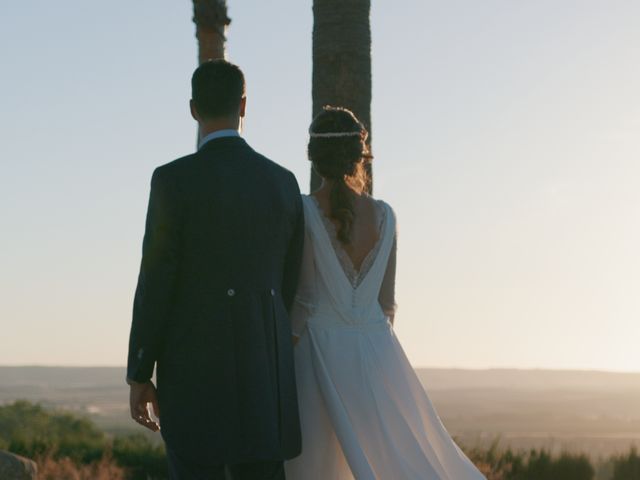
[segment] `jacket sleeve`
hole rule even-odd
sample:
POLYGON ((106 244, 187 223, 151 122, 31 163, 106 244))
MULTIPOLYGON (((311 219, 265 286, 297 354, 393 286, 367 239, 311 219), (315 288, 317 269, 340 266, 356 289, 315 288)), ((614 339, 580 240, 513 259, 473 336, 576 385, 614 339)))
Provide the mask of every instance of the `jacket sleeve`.
POLYGON ((293 232, 290 240, 285 258, 285 262, 282 283, 282 296, 286 309, 290 314, 298 285, 303 252, 305 227, 304 226, 304 216, 301 196, 295 176, 291 175, 294 186, 295 194, 294 200, 295 204, 295 216, 293 226, 293 232))
POLYGON ((130 334, 127 373, 128 379, 138 382, 145 382, 152 377, 155 363, 158 357, 167 320, 175 293, 177 274, 180 260, 181 214, 173 180, 165 175, 161 169, 156 169, 151 179, 151 189, 147 213, 141 265, 134 300, 132 324, 130 334))

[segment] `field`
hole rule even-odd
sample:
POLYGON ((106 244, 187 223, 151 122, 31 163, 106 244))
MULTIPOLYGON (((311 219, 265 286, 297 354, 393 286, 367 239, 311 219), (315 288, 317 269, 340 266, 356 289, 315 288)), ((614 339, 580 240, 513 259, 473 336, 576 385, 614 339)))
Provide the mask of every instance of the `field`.
MULTIPOLYGON (((417 369, 418 373, 448 430, 465 446, 487 448, 499 437, 500 446, 517 449, 545 448, 556 454, 563 451, 588 453, 594 460, 629 451, 631 445, 640 445, 640 374, 570 371, 518 370, 479 370, 417 369)), ((125 368, 0 367, 0 404, 7 404, 19 398, 41 403, 45 407, 60 408, 87 416, 103 430, 114 435, 145 431, 128 417, 128 388, 124 383, 125 368)), ((159 436, 149 433, 149 438, 159 441, 159 436)))

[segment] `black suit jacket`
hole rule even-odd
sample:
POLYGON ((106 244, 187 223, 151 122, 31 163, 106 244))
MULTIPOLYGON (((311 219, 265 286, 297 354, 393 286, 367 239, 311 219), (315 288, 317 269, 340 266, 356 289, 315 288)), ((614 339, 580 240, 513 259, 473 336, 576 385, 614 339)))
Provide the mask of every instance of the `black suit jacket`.
POLYGON ((287 312, 293 302, 302 254, 304 224, 300 192, 293 174, 257 153, 240 137, 224 137, 209 141, 198 152, 157 168, 152 177, 141 268, 134 303, 127 372, 129 379, 142 382, 151 378, 156 363, 161 431, 166 444, 183 457, 222 463, 288 459, 300 454, 301 445, 290 324, 287 312))

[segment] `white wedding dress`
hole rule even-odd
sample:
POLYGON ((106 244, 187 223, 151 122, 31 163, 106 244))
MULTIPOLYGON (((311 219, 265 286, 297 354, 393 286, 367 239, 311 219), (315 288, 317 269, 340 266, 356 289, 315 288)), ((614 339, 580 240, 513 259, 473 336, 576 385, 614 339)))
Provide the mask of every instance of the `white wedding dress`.
POLYGON ((335 241, 335 233, 313 196, 303 196, 306 227, 305 249, 299 289, 292 315, 294 331, 300 338, 295 353, 303 445, 302 455, 285 463, 287 480, 480 480, 485 478, 456 445, 444 427, 400 345, 378 299, 395 238, 395 217, 390 207, 382 201, 376 201, 382 212, 378 243, 364 263, 360 275, 349 275, 335 241))

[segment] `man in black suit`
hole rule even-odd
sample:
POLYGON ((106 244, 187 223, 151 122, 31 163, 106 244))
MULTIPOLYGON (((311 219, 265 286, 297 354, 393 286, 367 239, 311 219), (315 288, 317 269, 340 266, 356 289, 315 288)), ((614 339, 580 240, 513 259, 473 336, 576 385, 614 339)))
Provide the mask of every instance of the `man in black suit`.
POLYGON ((234 479, 284 479, 283 460, 298 456, 301 446, 289 313, 294 297, 302 254, 304 223, 300 192, 293 174, 253 150, 238 134, 246 104, 244 76, 238 67, 221 59, 203 64, 193 73, 191 111, 201 130, 199 151, 157 168, 152 177, 140 273, 134 303, 127 370, 132 418, 153 431, 160 430, 147 409, 150 403, 160 420, 172 479, 223 479, 227 469, 234 479), (151 380, 156 363, 157 390, 151 380))

